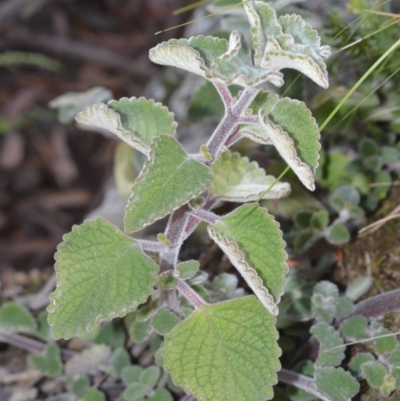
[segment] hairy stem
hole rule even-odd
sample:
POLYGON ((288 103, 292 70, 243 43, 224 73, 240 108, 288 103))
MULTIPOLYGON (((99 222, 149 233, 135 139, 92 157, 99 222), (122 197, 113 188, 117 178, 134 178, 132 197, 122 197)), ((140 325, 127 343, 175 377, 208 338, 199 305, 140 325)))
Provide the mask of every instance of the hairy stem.
MULTIPOLYGON (((222 90, 222 85, 218 90, 225 105, 225 115, 207 143, 207 146, 214 159, 217 157, 227 140, 232 134, 237 126, 240 122, 244 112, 249 106, 259 92, 260 88, 252 87, 245 89, 237 101, 233 103, 231 98, 229 104, 227 94, 222 90)), ((226 88, 228 92, 230 91, 226 88)))
POLYGON ((143 251, 154 252, 159 253, 157 252, 161 252, 165 249, 165 245, 160 242, 156 241, 147 240, 139 239, 135 239, 135 242, 140 246, 143 251))
POLYGON ((207 304, 186 282, 182 280, 179 280, 178 283, 177 288, 179 292, 187 298, 196 309, 200 308, 207 304))
POLYGON ((287 384, 292 385, 307 392, 308 393, 313 395, 323 401, 331 401, 319 392, 313 379, 304 375, 302 375, 296 372, 284 369, 280 369, 282 370, 278 372, 278 380, 283 383, 287 384))
POLYGON ((214 213, 207 210, 203 208, 198 208, 200 209, 193 209, 188 213, 192 216, 197 217, 201 220, 206 222, 210 224, 214 224, 218 222, 220 219, 220 217, 214 213))
MULTIPOLYGON (((198 217, 191 216, 187 222, 187 223, 184 230, 184 239, 191 235, 191 234, 195 229, 201 221, 198 217)), ((207 199, 203 207, 201 208, 204 210, 210 210, 215 203, 215 199, 214 198, 210 198, 208 199, 207 199)))

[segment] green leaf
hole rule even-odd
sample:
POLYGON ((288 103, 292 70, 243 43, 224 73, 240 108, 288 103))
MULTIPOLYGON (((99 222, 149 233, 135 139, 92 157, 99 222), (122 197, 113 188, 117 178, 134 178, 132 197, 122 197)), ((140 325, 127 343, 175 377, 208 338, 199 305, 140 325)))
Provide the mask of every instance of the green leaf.
POLYGON ((317 242, 321 237, 321 233, 316 231, 311 228, 308 229, 304 230, 302 230, 296 237, 294 243, 295 249, 297 253, 302 253, 304 252, 317 242))
POLYGON ((318 164, 320 145, 319 141, 320 137, 319 130, 317 123, 304 103, 297 100, 285 98, 276 101, 275 105, 271 110, 269 101, 266 106, 259 111, 260 122, 265 131, 266 144, 272 143, 276 148, 281 156, 294 172, 307 189, 311 190, 315 190, 314 177, 318 164))
POLYGON ((159 103, 143 98, 123 98, 118 101, 112 100, 106 105, 102 103, 92 105, 86 108, 75 117, 80 127, 84 129, 109 131, 113 133, 132 147, 147 155, 150 153, 150 146, 154 139, 161 134, 174 135, 176 131, 177 124, 174 120, 174 115, 168 111, 168 108, 159 103))
POLYGON ((217 57, 221 56, 228 51, 228 40, 213 37, 196 36, 189 39, 182 39, 178 40, 174 39, 159 44, 149 52, 149 57, 152 62, 163 65, 172 66, 183 69, 206 78, 211 78, 210 71, 211 64, 217 57))
POLYGON ((320 344, 319 355, 315 365, 320 366, 339 366, 344 358, 345 356, 345 347, 341 347, 344 343, 344 342, 338 331, 337 331, 331 326, 325 322, 320 322, 310 328, 310 333, 315 336, 320 344))
POLYGON ((389 397, 389 396, 396 387, 396 377, 391 374, 387 374, 384 379, 384 381, 382 385, 381 385, 379 389, 381 393, 385 398, 389 397))
POLYGON ((69 338, 75 335, 80 335, 90 331, 103 320, 110 320, 117 316, 123 316, 136 308, 139 304, 144 302, 153 291, 153 286, 157 281, 158 266, 148 257, 144 255, 139 246, 112 225, 100 218, 94 221, 87 221, 79 226, 74 226, 72 232, 64 236, 64 240, 59 246, 56 254, 57 288, 50 296, 51 302, 48 308, 49 315, 48 320, 55 338, 69 338))
POLYGON ((101 364, 105 363, 109 360, 111 353, 110 347, 103 344, 98 345, 94 345, 89 348, 82 351, 76 354, 70 359, 65 363, 65 373, 69 375, 84 374, 92 374, 96 372, 101 364))
POLYGON ((275 303, 279 303, 285 281, 285 275, 287 271, 285 246, 279 226, 272 216, 268 214, 267 210, 261 207, 256 203, 251 203, 240 207, 224 217, 213 226, 209 225, 208 230, 210 236, 225 253, 233 264, 268 311, 275 315, 279 313, 275 303))
POLYGON ((370 361, 362 364, 361 367, 362 373, 364 377, 372 388, 379 389, 383 385, 385 378, 387 374, 387 370, 383 364, 377 361, 370 361))
POLYGON ((151 321, 152 326, 157 333, 164 335, 171 331, 179 322, 181 320, 177 316, 166 308, 163 308, 158 310, 158 311, 153 317, 151 321))
POLYGON ((121 375, 122 381, 123 379, 124 384, 128 385, 140 381, 139 379, 143 370, 143 368, 139 366, 135 365, 128 365, 130 366, 125 366, 122 370, 121 375))
POLYGON ((379 147, 375 141, 369 138, 363 138, 360 142, 359 146, 359 150, 362 157, 362 158, 366 158, 377 155, 379 152, 379 147))
POLYGON ((373 277, 371 276, 364 276, 356 279, 347 287, 345 293, 346 297, 347 297, 353 301, 355 301, 362 297, 364 295, 369 291, 373 284, 373 277))
POLYGON ((312 218, 314 213, 313 211, 305 210, 296 211, 293 217, 294 224, 295 224, 297 228, 302 229, 307 229, 310 227, 312 218))
POLYGON ((156 137, 151 147, 150 158, 145 164, 140 176, 136 180, 126 210, 124 224, 126 232, 135 232, 172 212, 201 193, 211 184, 213 177, 211 169, 203 164, 189 157, 175 138, 164 135, 156 137))
POLYGON ((51 328, 49 324, 48 323, 48 312, 44 311, 40 313, 39 314, 37 318, 37 326, 38 326, 37 330, 35 334, 40 338, 46 341, 47 342, 52 340, 53 338, 51 334, 51 328))
POLYGON ((153 331, 151 324, 151 320, 141 321, 137 321, 136 317, 138 313, 134 312, 127 315, 124 320, 126 327, 132 341, 139 343, 145 341, 150 335, 153 331))
POLYGON ((100 391, 94 388, 90 388, 83 398, 83 400, 81 401, 106 401, 105 394, 100 391))
POLYGON ((381 355, 388 354, 386 353, 391 353, 396 347, 397 346, 397 342, 396 335, 389 330, 383 327, 377 330, 376 329, 375 336, 388 335, 387 337, 377 338, 375 341, 376 352, 381 355))
POLYGON ((321 320, 327 323, 331 323, 337 311, 336 307, 336 303, 340 294, 336 285, 328 281, 320 281, 314 288, 312 298, 312 308, 313 314, 317 320, 321 320))
POLYGON ((342 209, 349 205, 353 206, 357 206, 360 202, 361 198, 360 199, 360 194, 356 188, 350 185, 342 185, 335 190, 330 197, 330 202, 334 209, 339 213, 340 213, 342 209), (340 200, 343 202, 338 202, 340 200))
POLYGON ((367 325, 368 323, 366 318, 362 316, 355 316, 350 318, 341 324, 340 328, 340 332, 341 332, 346 341, 356 341, 365 339, 369 337, 367 330, 367 325))
POLYGON ((356 377, 362 377, 363 374, 361 368, 364 363, 372 361, 375 361, 375 357, 370 353, 363 352, 359 352, 352 358, 349 364, 349 371, 356 377))
POLYGON ((113 321, 99 328, 101 329, 99 331, 94 340, 95 344, 105 344, 110 346, 113 348, 123 347, 125 343, 125 337, 126 339, 125 333, 122 327, 119 323, 113 321))
POLYGON ((291 302, 286 312, 287 316, 292 320, 297 321, 307 321, 313 318, 312 310, 312 306, 310 297, 300 297, 302 298, 295 299, 291 302))
POLYGON ((398 344, 394 350, 391 353, 388 359, 388 362, 391 366, 400 367, 400 344, 398 344))
POLYGON ((326 232, 325 235, 328 242, 334 245, 339 245, 347 243, 350 239, 350 235, 347 229, 343 224, 339 223, 335 223, 329 227, 326 232))
POLYGON ((0 309, 0 331, 9 332, 32 333, 37 330, 37 325, 35 319, 27 309, 12 302, 5 302, 0 309))
POLYGON ((192 278, 199 271, 200 263, 196 260, 192 260, 188 261, 182 262, 177 265, 177 270, 179 273, 179 277, 184 280, 192 278))
POLYGON ((156 385, 160 378, 161 372, 161 371, 160 367, 156 366, 150 366, 149 368, 143 369, 140 375, 139 380, 141 383, 146 385, 151 388, 152 388, 156 385))
MULTIPOLYGON (((226 85, 236 84, 245 87, 249 87, 256 85, 274 78, 275 76, 266 70, 253 65, 251 50, 246 43, 242 34, 237 31, 234 31, 230 34, 228 51, 223 55, 215 59, 211 66, 211 73, 214 78, 224 81, 226 85)), ((281 80, 279 87, 284 83, 281 80)))
POLYGON ((336 314, 336 318, 338 319, 342 319, 348 316, 354 312, 355 308, 355 306, 353 302, 348 298, 344 296, 340 296, 336 304, 337 311, 336 314))
POLYGON ((123 398, 130 401, 139 401, 144 397, 149 394, 151 390, 149 387, 141 383, 131 383, 125 390, 122 395, 123 398))
POLYGON ((212 121, 220 121, 224 115, 224 107, 223 103, 220 98, 217 91, 211 82, 206 81, 200 88, 194 96, 188 110, 188 116, 189 120, 195 122, 202 121, 205 119, 212 121))
POLYGON ((121 378, 122 374, 122 370, 126 367, 130 365, 130 356, 124 348, 118 348, 112 353, 111 357, 107 363, 101 366, 101 370, 102 370, 117 378, 121 378))
POLYGON ((87 375, 83 375, 85 376, 78 377, 72 384, 71 388, 72 392, 78 396, 79 397, 83 397, 90 387, 90 379, 87 375))
POLYGON ((56 377, 62 375, 62 364, 60 355, 60 351, 59 347, 55 344, 49 344, 46 348, 43 355, 28 355, 28 361, 33 368, 37 370, 42 374, 48 377, 56 377))
POLYGON ((176 288, 177 285, 179 280, 178 279, 172 271, 168 271, 159 275, 159 280, 157 284, 159 288, 166 289, 171 289, 176 288))
POLYGON ((258 200, 262 194, 262 199, 278 199, 290 193, 290 184, 277 182, 270 190, 268 190, 275 181, 275 177, 266 174, 264 169, 260 168, 256 162, 249 162, 248 157, 243 157, 237 152, 233 153, 226 151, 221 154, 212 166, 214 177, 210 190, 211 195, 216 198, 227 201, 244 203, 245 202, 258 200))
POLYGON ((329 214, 324 210, 320 210, 322 211, 314 212, 312 217, 311 220, 311 224, 313 228, 323 231, 328 226, 329 222, 329 214))
POLYGON ((300 71, 316 82, 320 86, 327 88, 328 82, 326 66, 322 60, 330 55, 330 50, 328 46, 321 46, 319 37, 317 32, 298 15, 289 15, 281 16, 278 21, 275 11, 268 4, 257 1, 249 1, 244 3, 245 9, 251 25, 251 32, 253 36, 253 42, 255 50, 255 64, 270 71, 277 72, 282 69, 287 68, 292 68, 300 71))
POLYGON ((198 309, 187 319, 182 322, 167 335, 163 349, 164 367, 171 375, 174 382, 183 387, 186 392, 201 400, 231 400, 240 399, 244 401, 251 401, 270 400, 273 396, 272 385, 276 384, 277 380, 276 372, 281 367, 278 358, 281 352, 277 344, 277 332, 275 326, 275 320, 253 296, 249 296, 213 305, 208 305, 198 309))
POLYGON ((318 390, 332 401, 346 401, 351 400, 353 396, 359 392, 359 384, 349 373, 344 371, 342 368, 324 367, 317 367, 315 371, 315 379, 318 390))

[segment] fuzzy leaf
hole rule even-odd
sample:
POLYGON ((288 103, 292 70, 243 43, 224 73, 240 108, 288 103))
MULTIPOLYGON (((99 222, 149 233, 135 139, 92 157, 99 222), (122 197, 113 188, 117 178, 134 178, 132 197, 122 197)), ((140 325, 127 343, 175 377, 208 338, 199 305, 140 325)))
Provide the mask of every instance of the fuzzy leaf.
POLYGON ((277 95, 270 95, 276 102, 272 109, 269 99, 264 108, 260 108, 259 114, 260 122, 265 131, 265 144, 272 143, 277 149, 281 156, 292 169, 299 178, 302 183, 310 190, 315 190, 314 175, 318 165, 320 145, 319 140, 320 136, 318 126, 315 120, 303 102, 296 100, 285 98, 278 100, 277 95))
POLYGON ((396 387, 396 377, 391 374, 387 374, 384 379, 384 381, 382 385, 381 385, 379 389, 384 398, 390 397, 389 396, 396 387))
POLYGON ((343 224, 339 223, 335 223, 328 228, 325 235, 328 242, 334 245, 339 245, 347 243, 350 239, 350 235, 347 229, 343 224))
POLYGON ((0 309, 0 331, 9 332, 32 333, 37 330, 37 325, 35 319, 27 309, 12 302, 5 302, 0 309))
POLYGON ((161 372, 161 371, 160 367, 156 366, 150 366, 149 368, 143 369, 139 377, 139 381, 144 384, 151 388, 153 388, 157 383, 160 378, 161 372))
POLYGON ((151 320, 141 321, 137 321, 136 317, 138 313, 134 312, 127 315, 124 320, 126 327, 132 341, 139 343, 147 339, 153 331, 151 324, 151 320))
POLYGON ((278 337, 275 325, 275 320, 252 295, 240 299, 228 301, 219 304, 203 306, 195 311, 192 315, 177 326, 167 335, 162 352, 164 357, 164 367, 171 375, 174 382, 183 387, 185 391, 203 401, 220 400, 231 400, 240 399, 244 401, 251 401, 270 400, 273 396, 272 385, 276 384, 277 380, 276 372, 281 367, 278 358, 281 352, 276 342, 278 337))
POLYGON ((340 294, 336 285, 328 281, 320 281, 314 288, 312 298, 312 310, 315 317, 319 320, 325 321, 327 324, 331 323, 336 313, 336 303, 340 294))
POLYGON ((122 370, 126 367, 130 365, 130 357, 127 351, 123 348, 117 348, 113 353, 107 363, 101 366, 101 370, 108 373, 117 378, 121 378, 122 374, 122 370))
POLYGON ((46 348, 43 355, 31 355, 27 358, 32 367, 39 371, 42 374, 48 377, 56 377, 61 375, 62 371, 62 364, 60 355, 60 351, 59 347, 55 344, 49 344, 46 348))
POLYGON ((101 344, 102 345, 95 345, 78 353, 66 362, 65 367, 65 373, 71 375, 86 373, 90 374, 98 370, 99 365, 106 363, 109 358, 111 354, 111 350, 109 346, 101 344))
POLYGON ((149 52, 149 57, 152 62, 163 65, 172 66, 183 69, 206 78, 210 78, 210 68, 212 63, 215 59, 228 51, 228 42, 224 39, 213 37, 196 36, 189 39, 182 39, 178 40, 174 39, 159 44, 149 52))
POLYGON ((355 316, 350 318, 341 324, 340 328, 340 332, 341 332, 346 341, 356 341, 365 339, 369 337, 367 330, 367 325, 368 323, 366 318, 362 316, 355 316))
POLYGON ((319 37, 317 32, 298 15, 285 15, 277 19, 275 11, 267 4, 260 1, 251 0, 244 3, 245 9, 251 25, 251 32, 253 36, 253 42, 255 50, 255 63, 256 65, 276 73, 285 68, 292 68, 298 70, 307 76, 319 85, 325 88, 329 87, 326 66, 323 59, 330 55, 330 50, 328 46, 321 46, 319 37))
POLYGON ((211 67, 212 76, 223 81, 228 85, 236 84, 245 87, 249 87, 268 80, 270 74, 267 70, 254 66, 252 60, 251 50, 247 45, 242 35, 238 31, 234 31, 230 34, 228 51, 223 55, 215 59, 211 67))
POLYGON ((196 260, 192 260, 188 261, 182 262, 177 265, 177 270, 179 273, 179 277, 184 280, 192 278, 199 271, 200 263, 196 260))
POLYGON ((313 228, 323 231, 328 225, 329 223, 329 215, 327 211, 326 210, 322 210, 314 213, 311 219, 311 224, 313 228))
POLYGON ((265 208, 261 208, 257 203, 251 203, 240 207, 224 217, 213 226, 208 226, 208 232, 211 237, 227 255, 230 260, 268 311, 274 315, 278 314, 277 302, 279 303, 285 281, 285 275, 287 271, 285 245, 278 224, 265 208))
POLYGON ((132 147, 147 155, 149 154, 152 141, 161 134, 174 135, 176 131, 177 124, 174 120, 174 115, 168 111, 166 107, 159 103, 143 98, 133 98, 123 98, 118 101, 114 100, 110 101, 107 105, 101 103, 92 105, 86 108, 76 116, 76 119, 82 129, 109 131, 113 133, 132 147))
POLYGON ((388 362, 391 366, 400 367, 400 344, 398 344, 394 350, 391 353, 388 359, 388 362))
POLYGON ((315 379, 318 390, 332 401, 346 401, 351 400, 354 395, 358 393, 360 387, 358 382, 352 377, 350 373, 346 372, 341 368, 325 367, 317 367, 315 371, 315 379))
POLYGON ((121 377, 124 383, 124 384, 128 385, 137 382, 139 382, 139 379, 143 370, 143 368, 137 365, 131 365, 124 367, 122 370, 121 377))
POLYGON ((211 195, 216 198, 232 202, 245 202, 258 200, 262 194, 264 199, 278 199, 290 193, 290 184, 277 182, 270 190, 263 195, 264 192, 268 190, 275 181, 275 177, 265 174, 265 170, 259 167, 256 162, 249 162, 248 157, 243 157, 237 152, 233 153, 226 151, 221 154, 212 166, 214 177, 210 190, 211 195))
POLYGON ((135 181, 126 211, 124 223, 126 232, 135 232, 161 218, 165 216, 197 196, 209 186, 214 176, 210 168, 191 158, 187 154, 174 137, 162 135, 155 139, 151 147, 150 158, 145 164, 141 174, 135 181))
POLYGON ((373 277, 371 276, 364 276, 358 278, 351 283, 346 289, 345 293, 346 297, 347 297, 353 301, 355 301, 362 297, 364 295, 369 291, 373 284, 373 277))
POLYGON ((143 399, 151 390, 149 387, 141 383, 131 383, 125 390, 122 395, 123 399, 131 401, 139 401, 143 399))
POLYGON ((364 377, 372 388, 379 389, 383 385, 385 377, 388 373, 387 370, 383 364, 377 361, 369 361, 361 365, 361 369, 364 377))
POLYGON ((56 254, 57 288, 50 296, 51 302, 48 308, 49 313, 48 320, 52 328, 53 335, 57 338, 69 338, 75 335, 80 335, 90 331, 103 320, 110 320, 117 316, 123 316, 129 312, 135 310, 138 305, 144 302, 153 291, 153 286, 157 281, 158 266, 148 257, 144 255, 139 246, 112 225, 101 219, 93 221, 86 221, 82 225, 73 227, 72 232, 64 236, 64 240, 59 246, 56 254))
POLYGON ((310 329, 310 333, 314 335, 317 339, 320 344, 319 355, 315 365, 322 366, 337 366, 341 363, 344 358, 345 354, 345 347, 338 347, 344 344, 343 340, 338 331, 337 331, 331 326, 325 322, 320 322, 315 325, 310 329))
POLYGON ((173 398, 171 394, 166 390, 162 388, 160 388, 155 391, 154 395, 149 398, 148 397, 148 401, 173 401, 173 398))
POLYGON ((104 393, 95 388, 90 388, 83 398, 82 401, 106 401, 106 399, 104 393))
POLYGON ((375 336, 388 335, 387 337, 377 338, 375 341, 376 352, 381 355, 388 354, 386 353, 391 353, 396 348, 397 344, 397 340, 395 334, 393 333, 389 330, 383 327, 382 327, 377 330, 376 329, 375 336), (394 335, 389 335, 392 334, 394 335))
POLYGON ((180 319, 173 313, 165 308, 163 308, 158 310, 158 311, 153 317, 151 321, 152 326, 156 332, 162 335, 166 334, 169 332, 179 323, 180 319))
POLYGON ((364 363, 372 361, 375 361, 375 357, 370 353, 363 352, 359 352, 352 358, 349 364, 349 371, 356 377, 362 377, 363 374, 361 368, 364 363))

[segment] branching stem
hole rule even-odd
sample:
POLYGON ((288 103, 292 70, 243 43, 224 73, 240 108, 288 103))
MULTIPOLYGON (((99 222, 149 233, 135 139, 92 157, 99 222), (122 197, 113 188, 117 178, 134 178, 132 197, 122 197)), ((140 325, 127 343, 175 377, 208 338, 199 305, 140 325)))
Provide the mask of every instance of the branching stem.
POLYGON ((192 216, 197 217, 201 220, 211 224, 216 224, 220 219, 220 217, 214 213, 207 210, 203 208, 199 208, 197 209, 193 209, 188 213, 192 216))
POLYGON ((182 280, 179 280, 178 283, 177 288, 180 293, 185 296, 196 309, 200 308, 207 304, 186 282, 182 280))

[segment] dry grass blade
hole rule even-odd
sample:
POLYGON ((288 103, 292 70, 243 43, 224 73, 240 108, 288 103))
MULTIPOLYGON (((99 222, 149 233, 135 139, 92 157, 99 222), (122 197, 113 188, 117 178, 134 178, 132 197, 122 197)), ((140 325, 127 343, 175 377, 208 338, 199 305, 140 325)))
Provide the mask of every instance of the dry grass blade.
POLYGON ((382 227, 387 221, 400 217, 400 205, 399 205, 387 216, 365 227, 359 231, 359 237, 363 237, 373 233, 382 227))

